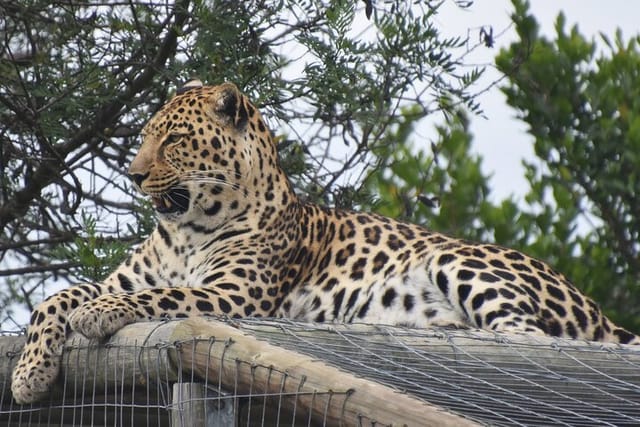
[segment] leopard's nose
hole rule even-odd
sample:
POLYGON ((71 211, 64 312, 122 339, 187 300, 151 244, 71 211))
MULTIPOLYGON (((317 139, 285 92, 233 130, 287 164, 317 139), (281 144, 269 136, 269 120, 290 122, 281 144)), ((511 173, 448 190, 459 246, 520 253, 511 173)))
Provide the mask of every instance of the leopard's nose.
POLYGON ((129 173, 128 175, 131 180, 139 187, 141 186, 143 181, 149 176, 149 175, 148 171, 146 174, 134 173, 129 173))

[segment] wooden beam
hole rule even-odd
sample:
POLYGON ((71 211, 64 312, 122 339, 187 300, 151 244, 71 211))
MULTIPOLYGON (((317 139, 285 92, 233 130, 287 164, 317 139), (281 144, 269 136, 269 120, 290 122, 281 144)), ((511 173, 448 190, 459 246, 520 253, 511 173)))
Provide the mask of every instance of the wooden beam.
MULTIPOLYGON (((104 343, 89 340, 74 334, 64 348, 62 377, 52 392, 52 402, 81 400, 88 403, 91 396, 102 397, 102 390, 108 392, 117 388, 120 393, 144 393, 149 382, 174 382, 181 378, 191 378, 191 372, 212 386, 218 386, 241 397, 249 397, 250 406, 238 410, 244 417, 254 419, 262 411, 272 417, 280 417, 280 411, 297 414, 296 420, 306 417, 316 425, 469 426, 478 425, 467 419, 385 386, 358 377, 307 356, 272 345, 223 322, 207 319, 191 319, 179 321, 139 323, 125 327, 104 343)), ((10 373, 17 360, 16 356, 11 358, 0 357, 0 382, 5 403, 10 397, 10 373)), ((0 337, 0 349, 19 349, 24 337, 0 337)))
POLYGON ((220 384, 224 389, 244 395, 262 395, 285 396, 278 401, 286 410, 309 411, 313 420, 324 422, 328 425, 451 426, 471 426, 477 424, 467 419, 385 386, 363 379, 302 354, 286 350, 255 338, 230 325, 220 322, 202 319, 190 319, 179 322, 175 329, 176 337, 192 336, 201 338, 183 342, 172 355, 174 363, 193 370, 197 377, 207 378, 211 385, 220 384))

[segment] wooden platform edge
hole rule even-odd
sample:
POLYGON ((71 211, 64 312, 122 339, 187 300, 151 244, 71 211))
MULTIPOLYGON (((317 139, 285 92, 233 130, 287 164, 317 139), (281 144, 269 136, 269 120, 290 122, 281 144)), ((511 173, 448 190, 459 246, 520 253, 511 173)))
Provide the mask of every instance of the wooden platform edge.
MULTIPOLYGON (((58 384, 51 394, 63 396, 63 389, 68 400, 94 388, 125 387, 135 383, 143 385, 150 381, 176 381, 180 378, 189 378, 192 373, 214 386, 221 385, 225 390, 245 396, 251 395, 296 396, 278 401, 284 409, 310 413, 313 419, 332 425, 449 426, 474 426, 478 424, 469 419, 378 383, 363 379, 305 355, 269 344, 223 321, 197 318, 167 322, 144 322, 126 326, 104 342, 91 341, 79 335, 72 335, 66 345, 63 355, 63 369, 58 384), (118 369, 118 375, 113 375, 114 369, 118 369)), ((11 400, 10 378, 24 341, 24 336, 0 336, 0 400, 4 403, 11 400)))
POLYGON ((319 420, 325 420, 330 425, 363 425, 418 426, 474 426, 478 424, 470 420, 391 388, 356 376, 305 355, 272 345, 223 322, 201 319, 190 319, 179 322, 174 331, 173 340, 179 341, 181 337, 201 337, 194 340, 190 338, 179 346, 179 350, 172 356, 184 366, 191 366, 198 377, 207 377, 211 384, 220 384, 227 390, 246 393, 250 390, 256 394, 283 394, 287 396, 296 396, 296 399, 283 399, 280 403, 284 406, 295 406, 300 410, 308 410, 319 420))

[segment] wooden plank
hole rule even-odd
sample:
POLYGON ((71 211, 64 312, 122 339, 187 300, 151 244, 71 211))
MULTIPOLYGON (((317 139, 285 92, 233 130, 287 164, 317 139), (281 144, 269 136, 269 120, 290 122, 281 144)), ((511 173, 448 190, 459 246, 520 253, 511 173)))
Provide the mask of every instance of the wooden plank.
MULTIPOLYGON (((606 343, 555 337, 518 334, 495 333, 484 330, 408 329, 390 326, 363 324, 322 324, 307 328, 291 326, 297 337, 307 337, 314 342, 322 341, 323 337, 334 342, 337 334, 342 334, 353 337, 368 337, 357 342, 365 351, 369 345, 372 349, 379 349, 382 343, 388 343, 389 348, 406 348, 419 349, 436 360, 453 360, 461 364, 468 363, 506 369, 512 368, 515 362, 531 370, 545 370, 554 371, 560 368, 565 372, 578 376, 585 374, 585 366, 612 376, 628 377, 633 374, 631 381, 640 385, 640 374, 636 368, 640 363, 640 346, 606 343)), ((282 328, 280 321, 263 320, 242 325, 245 330, 258 338, 277 335, 282 328)), ((389 351, 390 358, 394 352, 389 351)))
POLYGON ((175 330, 176 337, 190 336, 203 338, 183 342, 172 355, 174 363, 193 370, 198 377, 205 378, 213 385, 219 384, 225 389, 240 394, 286 396, 278 401, 287 411, 309 411, 313 419, 333 425, 446 426, 471 426, 477 424, 467 419, 380 384, 362 379, 307 356, 277 347, 246 334, 237 328, 221 322, 202 319, 189 319, 179 322, 175 330))

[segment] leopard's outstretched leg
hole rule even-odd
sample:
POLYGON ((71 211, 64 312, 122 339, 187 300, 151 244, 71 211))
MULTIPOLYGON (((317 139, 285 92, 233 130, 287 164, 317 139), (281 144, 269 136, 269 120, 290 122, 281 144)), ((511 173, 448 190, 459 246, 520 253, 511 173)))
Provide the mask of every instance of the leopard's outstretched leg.
POLYGON ((82 303, 98 296, 102 290, 100 285, 87 284, 73 287, 60 292, 50 297, 33 311, 27 333, 27 340, 17 365, 12 374, 12 391, 15 401, 21 404, 34 402, 44 397, 58 377, 63 346, 69 329, 68 320, 68 313, 82 304, 82 303))

